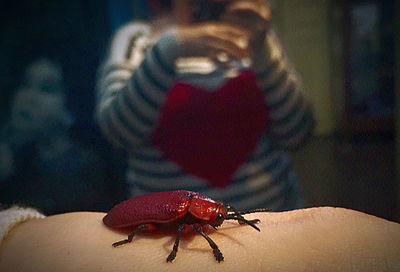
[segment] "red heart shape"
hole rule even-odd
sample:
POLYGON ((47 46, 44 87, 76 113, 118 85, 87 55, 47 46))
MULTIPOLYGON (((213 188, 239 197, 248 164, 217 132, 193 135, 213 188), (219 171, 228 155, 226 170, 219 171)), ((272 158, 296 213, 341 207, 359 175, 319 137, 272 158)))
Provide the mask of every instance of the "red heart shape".
POLYGON ((246 161, 256 146, 262 134, 267 128, 267 107, 261 91, 257 86, 254 74, 249 71, 245 71, 235 78, 229 80, 219 88, 211 92, 185 83, 176 83, 170 91, 162 109, 158 125, 153 135, 153 141, 164 153, 166 157, 178 164, 186 172, 205 179, 213 187, 224 187, 231 183, 232 176, 242 163, 246 161))

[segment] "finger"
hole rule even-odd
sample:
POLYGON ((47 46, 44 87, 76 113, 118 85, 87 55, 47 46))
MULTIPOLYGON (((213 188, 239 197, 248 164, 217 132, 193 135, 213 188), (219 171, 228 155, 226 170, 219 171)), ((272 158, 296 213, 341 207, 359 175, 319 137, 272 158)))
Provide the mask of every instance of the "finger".
POLYGON ((240 45, 240 41, 234 41, 226 39, 220 38, 215 38, 213 39, 208 39, 205 43, 205 50, 208 51, 215 56, 216 56, 222 52, 226 53, 228 58, 233 58, 240 59, 248 57, 248 52, 247 48, 242 45, 240 45))
POLYGON ((186 36, 182 39, 184 46, 186 54, 200 56, 208 56, 215 55, 219 52, 225 52, 231 57, 240 59, 248 56, 249 35, 243 35, 233 32, 227 32, 219 30, 215 30, 201 35, 193 36, 192 37, 186 36))
POLYGON ((204 24, 198 24, 180 28, 179 33, 179 38, 184 46, 185 54, 196 56, 214 56, 220 52, 225 52, 228 56, 240 59, 248 56, 248 47, 251 36, 249 32, 242 29, 225 24, 217 23, 210 23, 204 24))
POLYGON ((214 37, 219 37, 225 39, 231 40, 246 39, 250 39, 250 35, 251 36, 249 31, 243 28, 223 23, 216 23, 208 26, 206 30, 207 35, 214 37))
POLYGON ((247 30, 229 25, 220 24, 220 25, 210 32, 208 37, 212 43, 214 39, 214 41, 222 46, 227 47, 227 50, 231 49, 236 51, 237 50, 242 51, 242 53, 247 53, 245 52, 248 48, 249 42, 251 38, 251 33, 247 30))
POLYGON ((193 41, 200 40, 204 38, 208 38, 212 39, 217 38, 237 40, 238 39, 250 39, 250 33, 246 30, 239 27, 221 23, 209 23, 205 24, 201 24, 193 25, 186 27, 180 27, 178 32, 179 38, 181 41, 189 43, 193 41))

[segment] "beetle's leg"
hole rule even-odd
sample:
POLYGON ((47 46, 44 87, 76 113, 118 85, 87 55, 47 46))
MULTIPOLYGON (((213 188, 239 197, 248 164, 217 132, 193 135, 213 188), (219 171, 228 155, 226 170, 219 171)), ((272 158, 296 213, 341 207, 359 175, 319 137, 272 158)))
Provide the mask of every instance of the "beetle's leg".
POLYGON ((217 245, 208 235, 203 232, 201 227, 199 224, 195 224, 194 227, 194 229, 206 239, 210 246, 213 250, 213 253, 217 261, 220 262, 224 260, 223 254, 222 254, 217 245))
MULTIPOLYGON (((255 219, 253 220, 249 220, 247 221, 253 224, 259 223, 261 221, 259 219, 255 219)), ((238 220, 239 224, 247 224, 245 222, 238 220)))
POLYGON ((177 231, 177 235, 174 244, 173 249, 167 258, 167 262, 171 262, 175 259, 177 251, 178 251, 179 244, 181 232, 186 229, 186 228, 185 224, 180 224, 177 231))
POLYGON ((134 236, 137 232, 149 230, 154 230, 157 228, 152 224, 141 224, 143 225, 138 225, 128 236, 128 238, 114 243, 112 245, 113 247, 117 247, 127 243, 130 243, 132 240, 134 236))
MULTIPOLYGON (((248 214, 252 213, 265 212, 272 212, 272 209, 268 208, 256 208, 258 209, 254 209, 245 211, 235 211, 235 214, 240 215, 248 214)), ((249 220, 249 222, 253 223, 253 224, 261 222, 260 221, 259 219, 255 219, 253 220, 249 220)), ((239 222, 240 224, 244 224, 244 222, 239 222)))

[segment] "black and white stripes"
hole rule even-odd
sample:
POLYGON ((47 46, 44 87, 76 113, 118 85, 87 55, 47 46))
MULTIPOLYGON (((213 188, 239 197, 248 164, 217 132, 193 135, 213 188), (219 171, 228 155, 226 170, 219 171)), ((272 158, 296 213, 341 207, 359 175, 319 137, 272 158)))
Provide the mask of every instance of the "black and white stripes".
POLYGON ((98 86, 100 95, 97 110, 97 117, 100 125, 108 137, 118 146, 126 148, 128 151, 146 143, 151 135, 158 117, 159 111, 164 101, 167 92, 174 83, 175 77, 173 70, 174 63, 167 52, 170 39, 174 39, 173 34, 165 35, 159 42, 163 47, 156 44, 150 48, 149 27, 141 24, 131 24, 117 32, 111 46, 109 56, 102 69, 98 86))

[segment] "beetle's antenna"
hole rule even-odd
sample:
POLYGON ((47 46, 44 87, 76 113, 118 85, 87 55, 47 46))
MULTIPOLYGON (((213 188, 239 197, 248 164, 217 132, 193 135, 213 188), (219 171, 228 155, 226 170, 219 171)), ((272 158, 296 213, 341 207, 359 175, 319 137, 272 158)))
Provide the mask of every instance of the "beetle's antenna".
POLYGON ((228 213, 230 212, 236 215, 241 215, 253 213, 260 212, 272 212, 272 209, 268 208, 258 208, 249 210, 239 211, 235 209, 235 208, 230 205, 226 205, 226 208, 228 213))
POLYGON ((242 211, 234 211, 233 210, 234 214, 241 215, 253 213, 260 212, 272 212, 272 209, 268 208, 259 208, 250 210, 242 211))
POLYGON ((234 216, 234 214, 230 215, 227 215, 226 220, 239 220, 237 221, 245 223, 251 226, 255 229, 259 231, 261 230, 253 223, 260 221, 258 220, 256 221, 252 220, 248 220, 241 216, 242 215, 234 216))

